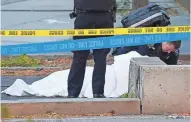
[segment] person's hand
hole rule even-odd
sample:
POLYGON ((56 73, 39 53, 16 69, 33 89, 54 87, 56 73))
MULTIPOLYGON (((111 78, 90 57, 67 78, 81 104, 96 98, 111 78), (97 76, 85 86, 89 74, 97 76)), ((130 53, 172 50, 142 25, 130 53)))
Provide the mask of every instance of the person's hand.
POLYGON ((93 59, 93 54, 91 52, 88 56, 87 60, 89 60, 93 59))

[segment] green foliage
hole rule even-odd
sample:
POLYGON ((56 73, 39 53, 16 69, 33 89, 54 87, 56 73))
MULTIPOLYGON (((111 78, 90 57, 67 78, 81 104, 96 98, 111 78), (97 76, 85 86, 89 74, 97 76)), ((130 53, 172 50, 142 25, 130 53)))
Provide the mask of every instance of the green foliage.
POLYGON ((136 96, 132 91, 129 95, 129 98, 136 98, 136 96))
POLYGON ((117 1, 117 4, 118 8, 129 9, 130 9, 130 4, 131 4, 130 0, 119 0, 121 1, 117 1))
POLYGON ((117 4, 118 8, 117 13, 121 15, 121 16, 128 15, 131 9, 131 4, 130 0, 121 0, 117 2, 117 4))
POLYGON ((28 118, 27 121, 28 122, 34 122, 36 121, 32 120, 32 118, 28 118))
POLYGON ((2 60, 1 63, 1 67, 11 67, 15 66, 28 67, 35 67, 39 65, 41 63, 39 59, 35 59, 30 57, 25 54, 22 55, 18 57, 12 58, 14 57, 8 57, 10 58, 6 60, 2 60))
POLYGON ((133 92, 129 94, 127 93, 126 93, 120 96, 120 98, 136 98, 135 94, 133 92))
POLYGON ((120 98, 128 98, 128 93, 124 93, 126 94, 121 95, 120 98))
POLYGON ((1 105, 1 117, 4 118, 9 118, 10 116, 10 112, 7 106, 5 105, 1 105))
POLYGON ((119 12, 118 13, 122 16, 128 15, 130 12, 130 10, 122 9, 117 11, 119 12))

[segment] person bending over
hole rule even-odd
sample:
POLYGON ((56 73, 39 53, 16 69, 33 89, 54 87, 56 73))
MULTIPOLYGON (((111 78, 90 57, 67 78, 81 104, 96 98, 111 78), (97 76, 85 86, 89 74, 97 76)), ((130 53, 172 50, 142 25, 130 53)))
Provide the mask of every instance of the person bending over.
POLYGON ((153 44, 147 45, 135 46, 123 47, 119 47, 114 50, 112 54, 114 56, 123 54, 127 53, 131 51, 136 51, 140 54, 144 56, 146 55, 152 57, 158 57, 164 62, 168 65, 177 65, 178 60, 179 56, 179 49, 181 46, 181 42, 180 40, 176 40, 178 41, 166 42, 153 44))

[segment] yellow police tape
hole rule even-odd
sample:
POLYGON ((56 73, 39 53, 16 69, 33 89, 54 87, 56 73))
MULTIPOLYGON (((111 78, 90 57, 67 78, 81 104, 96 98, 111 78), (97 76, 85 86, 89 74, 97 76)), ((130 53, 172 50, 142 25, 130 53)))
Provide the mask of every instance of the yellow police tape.
POLYGON ((137 34, 154 34, 171 33, 180 33, 191 32, 191 26, 169 26, 165 27, 153 27, 135 28, 121 28, 103 29, 82 29, 58 30, 1 30, 1 36, 89 36, 106 35, 124 35, 128 34, 132 35, 137 34))

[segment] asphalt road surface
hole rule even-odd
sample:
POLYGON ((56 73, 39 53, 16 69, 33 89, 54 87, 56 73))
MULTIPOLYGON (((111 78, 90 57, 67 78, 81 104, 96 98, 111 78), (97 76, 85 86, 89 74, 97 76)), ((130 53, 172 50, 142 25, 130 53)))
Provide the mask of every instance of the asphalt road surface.
MULTIPOLYGON (((190 119, 189 118, 185 119, 180 119, 182 118, 176 119, 172 119, 167 117, 161 116, 163 117, 157 116, 150 117, 144 116, 140 117, 132 116, 133 117, 129 116, 120 117, 122 116, 118 117, 89 117, 75 118, 59 119, 44 119, 32 120, 35 122, 190 122, 190 119)), ((8 122, 26 122, 26 120, 16 119, 12 120, 8 122)), ((9 121, 5 121, 3 122, 7 122, 9 121)))
POLYGON ((178 0, 182 6, 188 10, 189 12, 190 10, 190 0, 178 0))

